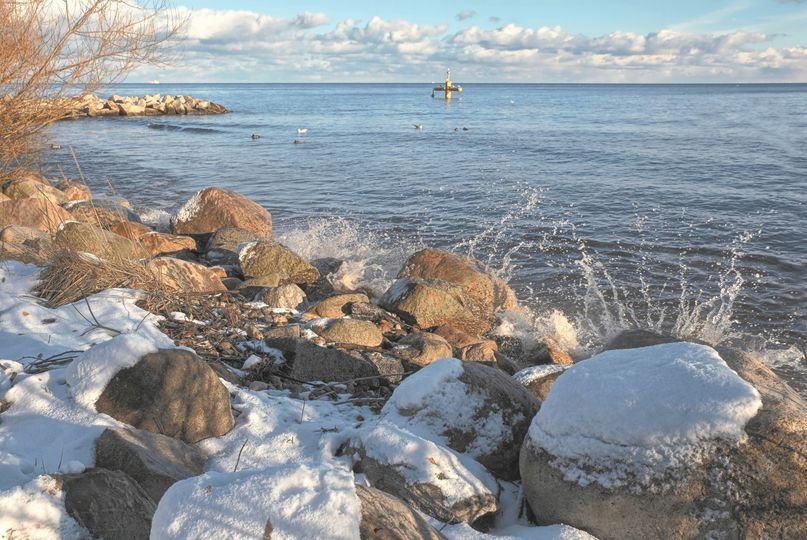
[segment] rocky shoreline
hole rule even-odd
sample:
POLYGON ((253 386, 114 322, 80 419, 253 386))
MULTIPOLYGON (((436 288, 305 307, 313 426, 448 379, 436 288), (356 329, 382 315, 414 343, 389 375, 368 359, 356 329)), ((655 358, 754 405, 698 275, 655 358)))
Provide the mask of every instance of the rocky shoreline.
POLYGON ((223 105, 191 96, 175 95, 162 95, 158 93, 140 97, 136 96, 125 96, 113 95, 105 99, 93 94, 87 94, 67 101, 65 119, 87 117, 126 116, 196 115, 219 114, 229 112, 223 105))
MULTIPOLYGON (((624 334, 591 359, 576 360, 547 335, 529 344, 498 331, 503 314, 523 311, 512 289, 476 260, 434 248, 412 253, 385 294, 343 289, 334 278, 345 262, 334 259, 307 260, 273 239, 271 212, 240 194, 221 188, 202 189, 172 216, 169 231, 151 229, 123 198, 93 198, 86 184, 65 180, 54 185, 33 171, 3 183, 0 199, 0 258, 7 266, 0 288, 5 348, 0 353, 0 440, 18 441, 0 450, 0 468, 9 480, 0 484, 0 506, 40 499, 77 533, 110 538, 221 537, 239 526, 241 537, 268 538, 272 532, 296 536, 347 538, 486 538, 489 530, 519 538, 544 534, 546 538, 759 537, 797 538, 807 525, 807 404, 759 360, 746 354, 637 331, 624 334), (26 406, 50 411, 53 418, 74 418, 75 431, 56 436, 79 440, 53 460, 26 457, 26 406)), ((0 525, 22 535, 48 524, 16 522, 0 514, 0 525)))

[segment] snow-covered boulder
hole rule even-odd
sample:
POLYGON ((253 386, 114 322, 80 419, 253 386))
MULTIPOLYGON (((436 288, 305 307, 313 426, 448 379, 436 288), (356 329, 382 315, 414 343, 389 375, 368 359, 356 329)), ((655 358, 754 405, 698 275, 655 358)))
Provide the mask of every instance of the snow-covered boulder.
POLYGON ((350 443, 349 449, 359 461, 359 469, 372 486, 396 496, 429 515, 445 522, 452 523, 462 522, 471 523, 482 517, 498 510, 498 489, 495 479, 484 467, 467 456, 463 456, 387 422, 382 421, 371 427, 360 430, 350 443))
POLYGON ((137 335, 130 334, 120 336, 96 346, 84 353, 66 369, 66 380, 76 401, 80 404, 138 428, 173 437, 190 443, 227 433, 234 425, 228 391, 210 367, 192 352, 179 349, 158 349, 154 343, 137 335))
POLYGON ((414 540, 439 540, 444 538, 422 515, 401 500, 375 488, 356 484, 356 493, 361 502, 361 515, 360 534, 362 539, 384 539, 404 538, 414 540))
POLYGON ((710 347, 689 343, 672 343, 640 348, 608 351, 568 368, 557 380, 531 426, 521 452, 520 466, 525 494, 540 523, 567 523, 604 538, 682 537, 788 537, 807 526, 807 459, 807 408, 797 395, 759 362, 744 355, 719 354, 710 347))
POLYGON ((353 473, 324 463, 317 465, 292 464, 233 473, 220 473, 212 472, 176 483, 163 496, 154 515, 151 536, 153 540, 225 538, 231 539, 280 538, 321 538, 353 540, 359 538, 360 504, 355 492, 353 473))
POLYGON ((415 434, 471 456, 500 478, 513 481, 519 477, 518 464, 519 448, 533 418, 541 403, 523 387, 502 371, 476 363, 447 358, 431 364, 409 377, 397 388, 382 410, 382 418, 415 434))

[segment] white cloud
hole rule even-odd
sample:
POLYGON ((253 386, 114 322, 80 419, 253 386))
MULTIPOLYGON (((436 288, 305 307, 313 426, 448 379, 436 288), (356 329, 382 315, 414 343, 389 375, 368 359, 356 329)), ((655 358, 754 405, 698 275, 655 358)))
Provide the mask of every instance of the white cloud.
POLYGON ((475 25, 450 35, 446 24, 418 24, 405 20, 392 20, 375 17, 366 22, 349 19, 331 22, 325 13, 305 12, 288 19, 247 11, 204 9, 190 12, 185 35, 183 69, 170 72, 141 71, 138 78, 155 78, 168 81, 216 80, 231 81, 375 81, 381 72, 388 81, 419 81, 435 79, 450 64, 458 81, 586 82, 791 81, 807 79, 807 49, 801 47, 775 48, 774 36, 759 32, 739 31, 711 34, 669 29, 643 34, 621 31, 598 36, 578 35, 558 26, 528 27, 512 24, 489 30, 475 25))

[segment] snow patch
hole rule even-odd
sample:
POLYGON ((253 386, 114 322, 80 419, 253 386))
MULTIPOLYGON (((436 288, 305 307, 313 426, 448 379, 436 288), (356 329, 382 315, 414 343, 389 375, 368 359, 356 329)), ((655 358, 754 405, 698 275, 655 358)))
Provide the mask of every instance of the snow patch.
POLYGON ((58 488, 56 480, 49 476, 40 476, 24 485, 0 492, 0 534, 2 538, 79 540, 89 537, 89 533, 67 514, 64 504, 64 493, 58 488))
POLYGON ((711 347, 689 343, 672 343, 650 347, 605 352, 570 367, 558 378, 531 425, 528 440, 554 457, 552 464, 563 471, 566 479, 585 485, 595 482, 607 488, 633 484, 645 486, 700 462, 712 454, 717 446, 741 442, 745 437, 744 427, 763 405, 758 391, 736 374, 711 347))
POLYGON ((448 540, 597 540, 595 537, 583 531, 564 524, 545 526, 512 525, 494 530, 489 533, 485 533, 474 530, 471 526, 465 523, 447 526, 440 531, 448 540))
POLYGON ((564 371, 568 366, 557 364, 546 364, 529 367, 521 370, 517 372, 511 377, 524 386, 527 386, 533 382, 544 378, 552 374, 564 371))

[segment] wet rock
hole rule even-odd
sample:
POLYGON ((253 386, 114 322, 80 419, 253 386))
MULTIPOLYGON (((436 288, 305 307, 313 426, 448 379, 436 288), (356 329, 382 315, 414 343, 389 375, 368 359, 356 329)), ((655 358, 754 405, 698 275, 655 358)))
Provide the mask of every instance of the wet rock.
POLYGON ((176 349, 164 349, 145 355, 135 366, 119 371, 108 384, 95 404, 96 410, 137 428, 169 436, 190 443, 225 434, 233 427, 234 421, 230 408, 229 393, 213 371, 192 352, 176 349))
POLYGON ((313 323, 310 327, 316 334, 326 339, 328 342, 340 344, 350 344, 368 347, 379 347, 383 340, 383 335, 376 325, 368 321, 349 319, 322 319, 313 323))
POLYGON ((348 315, 351 311, 351 305, 354 303, 369 303, 369 298, 364 294, 339 294, 320 301, 306 310, 302 317, 303 320, 309 320, 319 318, 339 318, 348 315))
POLYGON ((181 207, 171 221, 172 230, 175 234, 192 235, 209 234, 225 227, 233 227, 242 229, 252 232, 260 238, 269 238, 272 233, 272 223, 271 214, 264 208, 250 199, 231 190, 213 187, 201 190, 181 207))
POLYGON ((313 283, 320 277, 318 271, 298 255, 279 243, 271 240, 264 240, 243 245, 239 252, 239 261, 243 274, 248 277, 277 277, 277 284, 293 283, 298 284, 313 283))
POLYGON ((64 223, 55 236, 55 243, 61 247, 75 251, 87 252, 102 258, 112 260, 135 260, 147 257, 148 253, 143 247, 133 241, 90 224, 72 221, 64 223))
POLYGON ((27 198, 29 199, 12 200, 0 202, 0 227, 8 225, 17 225, 31 227, 54 234, 62 223, 71 219, 71 215, 64 209, 46 199, 38 198, 27 198))
POLYGON ((227 290, 219 277, 212 271, 203 265, 170 257, 161 257, 147 261, 146 266, 160 286, 170 291, 193 292, 222 292, 227 290))
POLYGON ((372 487, 356 485, 356 492, 361 504, 361 510, 360 539, 365 540, 439 540, 445 538, 435 529, 416 511, 400 499, 372 487))
POLYGON ((107 428, 96 441, 95 448, 96 466, 106 469, 122 471, 137 482, 148 494, 153 501, 158 502, 164 493, 171 485, 180 480, 201 474, 207 457, 197 448, 170 437, 141 430, 114 428, 107 428))
POLYGON ((103 469, 92 469, 80 474, 59 476, 65 496, 65 507, 68 513, 95 538, 102 538, 110 540, 148 540, 150 533, 152 518, 156 509, 155 503, 135 481, 123 472, 103 469))

